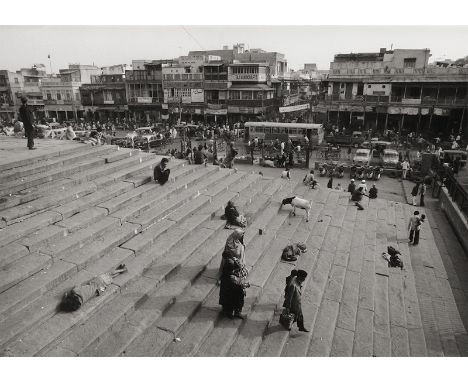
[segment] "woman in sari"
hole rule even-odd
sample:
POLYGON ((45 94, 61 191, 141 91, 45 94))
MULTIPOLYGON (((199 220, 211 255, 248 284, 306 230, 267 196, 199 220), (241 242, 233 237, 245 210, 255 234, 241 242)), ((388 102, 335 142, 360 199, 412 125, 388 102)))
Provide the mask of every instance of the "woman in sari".
POLYGON ((230 318, 244 318, 241 313, 244 303, 245 289, 251 286, 246 280, 248 272, 245 266, 245 248, 243 241, 244 231, 241 229, 236 229, 228 238, 223 252, 220 270, 220 290, 219 303, 222 307, 223 314, 230 318))
POLYGON ((245 217, 239 213, 236 207, 232 201, 228 201, 228 202, 225 208, 225 217, 227 221, 227 224, 231 226, 238 226, 242 228, 245 227, 247 222, 245 217))

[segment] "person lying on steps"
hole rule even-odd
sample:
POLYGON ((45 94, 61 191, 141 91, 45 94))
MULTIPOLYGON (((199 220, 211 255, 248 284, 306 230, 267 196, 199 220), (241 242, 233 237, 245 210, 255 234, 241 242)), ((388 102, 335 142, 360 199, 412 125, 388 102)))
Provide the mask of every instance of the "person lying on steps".
POLYGON ((120 264, 116 269, 111 272, 104 273, 95 277, 85 284, 73 287, 70 291, 65 293, 59 306, 59 310, 65 312, 72 312, 77 310, 85 303, 91 299, 102 294, 112 282, 113 278, 127 271, 125 264, 120 264))

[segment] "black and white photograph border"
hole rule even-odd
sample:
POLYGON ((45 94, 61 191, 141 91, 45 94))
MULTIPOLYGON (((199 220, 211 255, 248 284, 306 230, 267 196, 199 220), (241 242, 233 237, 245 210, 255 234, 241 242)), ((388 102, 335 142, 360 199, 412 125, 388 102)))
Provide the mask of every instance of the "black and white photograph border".
POLYGON ((434 1, 379 4, 372 1, 294 2, 238 0, 234 2, 198 1, 157 2, 145 0, 102 2, 82 0, 77 3, 27 1, 2 4, 0 38, 0 364, 5 380, 161 379, 180 380, 280 380, 296 378, 372 380, 460 378, 464 373, 463 360, 468 353, 468 243, 466 234, 468 122, 468 7, 460 0, 444 4, 434 1))

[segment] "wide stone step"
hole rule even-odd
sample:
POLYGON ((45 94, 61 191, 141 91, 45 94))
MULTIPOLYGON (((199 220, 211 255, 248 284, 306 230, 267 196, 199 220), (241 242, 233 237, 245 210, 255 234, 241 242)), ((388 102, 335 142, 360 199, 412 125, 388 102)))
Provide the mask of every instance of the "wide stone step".
MULTIPOLYGON (((152 224, 162 219, 167 219, 178 222, 190 214, 198 211, 205 205, 210 202, 210 197, 200 195, 198 190, 195 194, 195 189, 200 188, 200 184, 197 180, 192 186, 179 193, 165 192, 159 196, 168 197, 167 199, 157 199, 149 202, 149 198, 145 199, 142 203, 134 207, 125 209, 112 215, 119 218, 123 221, 127 221, 141 225, 144 230, 152 224), (129 212, 133 215, 128 217, 129 212)), ((210 177, 212 184, 215 184, 217 179, 220 179, 217 172, 214 177, 210 177)), ((204 179, 202 187, 210 185, 204 179)), ((185 188, 180 185, 179 189, 185 188)))
MULTIPOLYGON (((125 149, 119 149, 115 152, 110 153, 106 153, 98 156, 104 158, 106 163, 110 163, 122 160, 139 154, 140 150, 136 149, 127 149, 123 148, 125 149)), ((101 146, 104 147, 106 146, 101 146)))
POLYGON ((127 263, 135 255, 130 251, 117 248, 93 264, 92 270, 83 269, 34 301, 5 320, 1 324, 2 329, 0 333, 1 354, 11 356, 33 356, 49 345, 74 326, 79 324, 89 316, 100 309, 107 301, 111 301, 120 290, 117 286, 111 285, 104 294, 91 300, 76 312, 72 313, 57 313, 56 309, 64 293, 76 285, 85 283, 97 275, 111 270, 121 263, 127 263))
POLYGON ((29 255, 29 251, 26 246, 22 245, 18 243, 11 243, 0 248, 0 269, 9 264, 25 256, 29 255))
POLYGON ((139 232, 139 226, 126 223, 99 238, 98 238, 91 243, 72 253, 63 256, 59 256, 47 270, 39 273, 31 277, 0 295, 0 300, 1 306, 0 313, 5 313, 19 306, 24 306, 35 298, 51 289, 74 273, 80 271, 85 268, 91 268, 94 262, 111 252, 122 243, 139 232))
MULTIPOLYGON (((99 204, 100 207, 106 208, 109 212, 111 214, 123 208, 127 204, 133 204, 133 202, 138 201, 142 199, 146 196, 153 194, 158 194, 162 190, 160 185, 153 182, 146 183, 148 184, 137 187, 126 193, 99 204)), ((180 177, 188 177, 195 169, 188 166, 183 167, 179 168, 171 174, 171 178, 175 180, 180 177)), ((170 190, 173 190, 172 186, 170 190)))
POLYGON ((75 186, 70 186, 66 189, 59 191, 50 195, 39 198, 30 203, 23 204, 6 209, 0 212, 0 217, 8 225, 21 221, 38 214, 43 211, 60 205, 69 202, 74 199, 78 199, 94 192, 97 188, 96 183, 88 182, 75 186))
POLYGON ((115 146, 106 146, 102 146, 93 148, 89 147, 84 147, 84 149, 77 152, 68 153, 57 157, 52 157, 46 160, 38 162, 17 168, 10 169, 2 172, 0 176, 0 183, 5 184, 9 181, 20 178, 24 178, 34 174, 42 173, 69 164, 78 162, 84 158, 89 158, 90 154, 97 155, 107 155, 116 151, 117 150, 115 146))
POLYGON ((58 168, 42 173, 37 174, 10 182, 7 183, 0 187, 0 196, 17 193, 16 192, 30 188, 38 185, 65 177, 78 175, 72 175, 78 173, 98 167, 99 167, 105 163, 104 159, 91 157, 66 166, 60 166, 58 168))
MULTIPOLYGON (((140 333, 141 329, 156 319, 173 301, 172 292, 176 295, 183 292, 186 285, 190 283, 190 277, 195 278, 194 272, 185 274, 186 279, 174 281, 168 280, 154 293, 148 293, 147 299, 138 306, 134 312, 126 315, 125 323, 119 324, 118 331, 119 344, 114 346, 109 354, 117 355, 125 350, 128 343, 140 333), (122 341, 124 336, 126 341, 122 341)), ((157 261, 144 273, 144 277, 152 280, 155 288, 182 264, 190 254, 206 243, 208 239, 214 235, 215 231, 202 228, 178 245, 166 256, 157 261)), ((96 352, 97 348, 103 347, 107 351, 111 350, 108 346, 115 336, 115 332, 110 331, 108 327, 100 325, 91 318, 85 325, 92 329, 92 334, 86 326, 74 331, 58 346, 69 349, 78 354, 87 356, 92 352, 96 352), (81 338, 86 333, 88 345, 83 348, 77 347, 83 345, 81 338)))
POLYGON ((59 241, 49 242, 48 244, 39 246, 38 250, 40 253, 49 255, 55 258, 62 257, 69 253, 81 248, 107 232, 113 230, 121 225, 117 219, 110 217, 104 217, 99 221, 75 232, 68 235, 59 241))
POLYGON ((32 275, 49 266, 53 262, 50 256, 31 254, 6 265, 0 271, 0 294, 10 288, 32 275))
POLYGON ((114 175, 120 171, 123 171, 128 174, 128 168, 137 166, 139 164, 143 164, 142 168, 148 166, 155 165, 161 161, 161 157, 154 157, 156 156, 140 153, 139 154, 108 164, 101 166, 95 166, 90 170, 82 174, 78 174, 70 176, 71 179, 79 179, 83 181, 92 181, 99 178, 108 177, 116 179, 116 175, 114 175))
POLYGON ((74 200, 56 207, 52 210, 62 215, 64 219, 76 214, 92 206, 96 206, 107 200, 120 195, 128 191, 133 190, 134 186, 130 183, 119 181, 111 184, 83 197, 74 200))
POLYGON ((48 160, 58 157, 62 156, 66 156, 87 150, 86 145, 78 144, 74 142, 70 142, 65 145, 63 145, 49 149, 44 153, 42 154, 28 155, 26 159, 22 159, 0 164, 0 171, 6 171, 14 169, 20 170, 22 167, 48 160))
POLYGON ((58 222, 62 219, 62 215, 56 212, 50 211, 46 211, 31 218, 21 222, 14 224, 8 226, 0 230, 0 248, 10 243, 19 239, 24 236, 36 231, 42 227, 58 222))
POLYGON ((65 228, 69 233, 72 233, 86 227, 91 224, 101 219, 107 215, 108 211, 104 208, 97 207, 93 207, 78 213, 55 224, 57 226, 65 228))
MULTIPOLYGON (((204 228, 198 234, 194 233, 186 242, 171 250, 170 254, 155 262, 153 266, 144 272, 144 276, 153 279, 157 284, 166 278, 166 283, 155 291, 154 303, 152 297, 135 311, 128 320, 129 324, 121 326, 95 345, 80 353, 81 355, 92 356, 109 354, 116 355, 123 353, 128 356, 136 356, 140 354, 155 355, 160 353, 172 338, 171 336, 160 336, 161 330, 175 333, 181 329, 203 300, 215 286, 215 280, 211 278, 201 278, 191 284, 194 279, 205 270, 208 264, 216 263, 215 267, 219 266, 219 256, 223 250, 226 238, 232 231, 222 230, 211 239, 203 237, 204 228), (188 257, 187 253, 196 248, 199 236, 207 243, 188 257), (164 316, 155 321, 166 309, 168 309, 164 316), (173 298, 177 298, 173 306, 167 307, 173 303, 173 298), (145 327, 153 325, 145 331, 145 327), (194 245, 189 241, 195 240, 194 245)), ((224 221, 214 220, 210 226, 217 232, 224 226, 224 221)))

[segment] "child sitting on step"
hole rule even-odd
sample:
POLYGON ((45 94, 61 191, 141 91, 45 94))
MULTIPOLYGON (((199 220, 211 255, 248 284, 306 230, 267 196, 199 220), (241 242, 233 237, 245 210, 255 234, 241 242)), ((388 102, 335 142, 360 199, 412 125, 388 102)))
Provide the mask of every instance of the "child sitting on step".
POLYGON ((91 279, 88 283, 73 287, 71 291, 65 293, 59 306, 59 310, 65 312, 72 312, 78 310, 82 305, 93 297, 101 295, 112 282, 113 278, 127 271, 125 264, 120 264, 114 271, 110 272, 104 273, 91 279))

